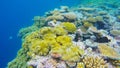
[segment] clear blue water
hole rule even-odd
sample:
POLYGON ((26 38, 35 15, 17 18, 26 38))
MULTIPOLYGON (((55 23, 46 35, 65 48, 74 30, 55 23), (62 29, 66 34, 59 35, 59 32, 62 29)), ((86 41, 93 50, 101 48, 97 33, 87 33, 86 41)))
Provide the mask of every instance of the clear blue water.
POLYGON ((4 68, 6 67, 8 62, 15 58, 17 54, 17 52, 21 47, 21 42, 20 38, 17 37, 17 34, 20 29, 20 28, 28 26, 32 24, 33 23, 32 18, 37 15, 37 16, 40 15, 44 15, 45 12, 53 9, 60 6, 60 5, 64 5, 71 6, 79 4, 80 2, 79 0, 73 1, 75 0, 0 0, 0 30, 1 28, 0 33, 0 68, 4 68))

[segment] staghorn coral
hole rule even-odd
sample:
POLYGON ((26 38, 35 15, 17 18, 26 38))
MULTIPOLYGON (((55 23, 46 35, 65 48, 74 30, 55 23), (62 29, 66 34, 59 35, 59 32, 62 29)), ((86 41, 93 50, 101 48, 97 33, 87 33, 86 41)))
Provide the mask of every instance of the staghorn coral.
POLYGON ((108 68, 106 61, 104 61, 104 59, 100 57, 96 56, 85 56, 83 59, 83 63, 84 63, 86 68, 108 68))
POLYGON ((119 53, 116 52, 113 48, 106 44, 102 44, 102 43, 98 45, 98 47, 102 55, 109 58, 114 59, 120 59, 120 57, 119 53))
POLYGON ((68 32, 73 33, 76 31, 76 27, 74 23, 66 22, 64 22, 60 24, 64 27, 64 30, 65 28, 68 32))

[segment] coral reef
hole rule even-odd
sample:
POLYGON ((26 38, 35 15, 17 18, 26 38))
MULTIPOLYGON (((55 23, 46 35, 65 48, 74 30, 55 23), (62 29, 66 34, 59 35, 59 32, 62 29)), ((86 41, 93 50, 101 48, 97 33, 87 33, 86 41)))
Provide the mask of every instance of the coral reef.
POLYGON ((35 16, 33 19, 34 23, 30 26, 25 28, 23 28, 19 31, 18 35, 22 40, 22 48, 19 50, 17 55, 15 59, 8 63, 8 68, 119 68, 120 66, 120 23, 119 25, 120 21, 119 22, 120 16, 120 8, 117 8, 117 6, 119 5, 111 3, 106 3, 102 4, 97 2, 97 0, 93 0, 94 2, 88 0, 92 3, 88 3, 85 7, 85 5, 81 5, 73 7, 65 6, 61 6, 60 8, 56 8, 53 10, 46 12, 44 16, 35 16), (109 4, 111 6, 106 6, 109 4), (96 3, 97 4, 93 4, 93 3, 96 3), (116 8, 114 8, 112 7, 116 7, 116 8))

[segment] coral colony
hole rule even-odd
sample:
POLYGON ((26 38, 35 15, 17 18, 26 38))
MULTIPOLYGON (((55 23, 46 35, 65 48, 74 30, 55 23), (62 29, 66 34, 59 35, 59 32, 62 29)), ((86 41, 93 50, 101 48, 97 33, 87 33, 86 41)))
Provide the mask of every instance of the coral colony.
POLYGON ((120 8, 113 8, 105 6, 97 6, 93 7, 87 6, 82 6, 69 8, 68 6, 61 6, 61 8, 52 10, 53 11, 46 12, 44 16, 35 16, 33 20, 34 20, 34 24, 31 26, 24 28, 22 28, 19 32, 18 36, 22 39, 22 48, 19 50, 17 55, 15 59, 8 63, 8 68, 120 68, 120 8))

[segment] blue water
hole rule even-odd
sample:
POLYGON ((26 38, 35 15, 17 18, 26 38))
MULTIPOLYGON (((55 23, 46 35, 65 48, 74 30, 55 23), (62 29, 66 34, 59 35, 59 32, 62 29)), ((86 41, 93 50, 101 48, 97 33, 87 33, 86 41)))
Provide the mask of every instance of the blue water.
POLYGON ((32 18, 37 15, 37 16, 40 15, 44 15, 45 12, 60 6, 61 5, 65 5, 72 6, 78 4, 79 4, 79 0, 73 1, 75 0, 0 0, 0 68, 4 68, 6 67, 8 62, 9 62, 16 57, 17 53, 17 52, 21 47, 21 39, 17 37, 17 34, 20 29, 20 28, 29 26, 33 24, 32 18))

